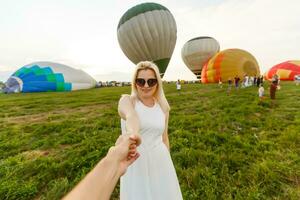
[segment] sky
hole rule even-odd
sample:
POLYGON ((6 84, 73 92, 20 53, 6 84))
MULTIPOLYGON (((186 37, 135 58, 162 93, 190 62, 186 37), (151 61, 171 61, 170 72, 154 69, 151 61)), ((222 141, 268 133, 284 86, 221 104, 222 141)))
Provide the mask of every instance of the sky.
MULTIPOLYGON (((19 68, 34 61, 48 61, 57 62, 81 69, 88 73, 97 80, 109 80, 130 81, 135 66, 123 53, 118 43, 117 36, 117 27, 119 20, 128 9, 136 5, 148 1, 130 0, 91 0, 87 1, 77 0, 0 0, 0 81, 4 81, 19 68)), ((218 40, 222 50, 230 48, 238 48, 246 50, 256 57, 262 72, 276 64, 289 60, 300 59, 299 49, 300 45, 300 19, 299 15, 300 1, 296 0, 189 0, 182 1, 169 0, 153 1, 162 4, 170 10, 176 20, 177 28, 177 42, 170 62, 164 77, 165 80, 175 80, 179 79, 190 80, 196 79, 192 72, 186 67, 181 58, 181 49, 185 42, 192 38, 202 36, 211 36, 218 40)))

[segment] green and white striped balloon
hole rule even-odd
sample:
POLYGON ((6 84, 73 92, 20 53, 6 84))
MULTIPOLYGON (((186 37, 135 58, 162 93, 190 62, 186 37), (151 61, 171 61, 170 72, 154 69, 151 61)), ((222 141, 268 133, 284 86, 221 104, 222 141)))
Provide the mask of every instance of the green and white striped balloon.
POLYGON ((153 61, 159 68, 162 78, 170 61, 176 43, 177 35, 177 29, 175 19, 169 10, 165 7, 159 4, 153 3, 144 3, 133 7, 126 12, 122 17, 119 22, 117 30, 118 40, 121 48, 124 53, 132 62, 136 64, 141 61, 153 61))

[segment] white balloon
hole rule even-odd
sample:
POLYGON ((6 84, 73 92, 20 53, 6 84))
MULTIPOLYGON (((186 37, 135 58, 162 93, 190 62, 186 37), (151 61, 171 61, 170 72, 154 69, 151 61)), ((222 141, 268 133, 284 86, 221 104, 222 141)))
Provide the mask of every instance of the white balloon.
POLYGON ((216 54, 220 50, 220 46, 217 40, 211 37, 205 37, 200 37, 194 38, 185 43, 183 47, 182 48, 181 55, 183 60, 186 65, 197 77, 198 78, 200 78, 202 68, 207 61, 216 54))

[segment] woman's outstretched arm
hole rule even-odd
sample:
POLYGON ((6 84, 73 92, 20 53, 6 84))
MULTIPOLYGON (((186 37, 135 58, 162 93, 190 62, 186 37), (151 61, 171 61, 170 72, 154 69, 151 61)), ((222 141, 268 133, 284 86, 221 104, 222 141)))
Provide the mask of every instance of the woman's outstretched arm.
POLYGON ((126 133, 129 134, 139 134, 139 119, 135 110, 134 107, 133 103, 130 96, 128 95, 124 95, 120 98, 118 106, 118 112, 121 118, 125 120, 126 120, 126 133))

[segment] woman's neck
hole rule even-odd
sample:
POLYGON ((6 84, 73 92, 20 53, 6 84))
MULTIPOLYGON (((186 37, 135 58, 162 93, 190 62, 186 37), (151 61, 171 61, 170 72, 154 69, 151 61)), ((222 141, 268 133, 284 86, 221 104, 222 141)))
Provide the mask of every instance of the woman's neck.
POLYGON ((141 97, 139 98, 141 102, 145 105, 150 107, 154 106, 155 102, 155 101, 154 97, 148 97, 144 98, 146 97, 143 98, 141 97))

